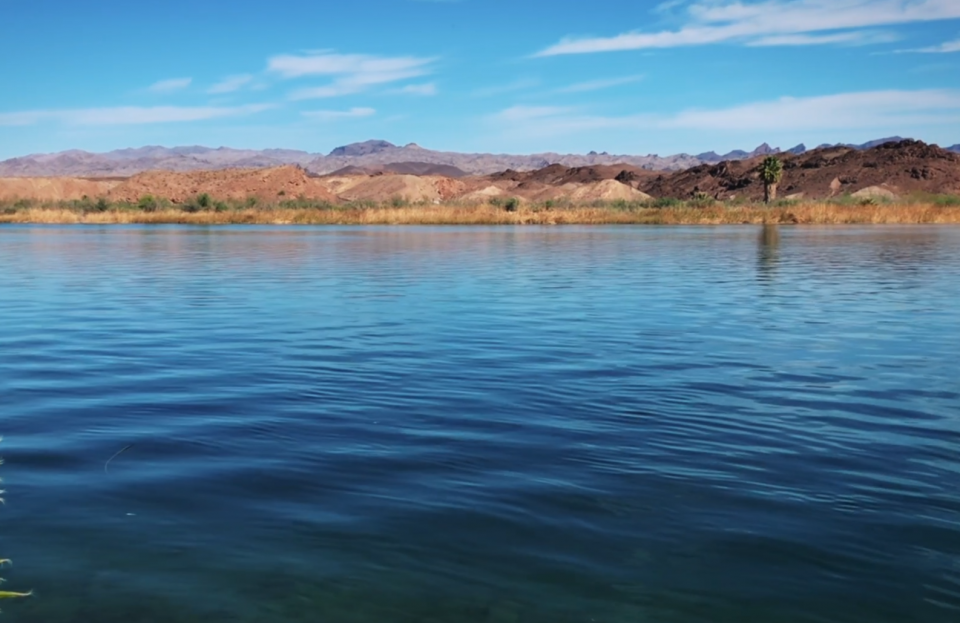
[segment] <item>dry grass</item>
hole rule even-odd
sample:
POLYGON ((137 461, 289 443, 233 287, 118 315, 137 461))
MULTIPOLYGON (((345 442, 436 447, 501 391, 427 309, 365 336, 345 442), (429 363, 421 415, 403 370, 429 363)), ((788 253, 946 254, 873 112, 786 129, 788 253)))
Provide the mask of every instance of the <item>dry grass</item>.
POLYGON ((233 209, 221 211, 186 212, 172 208, 150 212, 128 209, 113 209, 103 212, 91 212, 63 206, 27 207, 0 213, 0 223, 95 224, 184 224, 210 225, 233 224, 335 224, 402 225, 475 224, 479 225, 640 224, 663 225, 780 224, 887 224, 960 223, 960 205, 937 205, 933 203, 896 203, 872 205, 842 205, 830 203, 803 203, 780 207, 749 205, 729 205, 716 203, 703 206, 689 204, 663 207, 636 206, 576 207, 557 207, 551 208, 524 206, 514 211, 487 205, 430 205, 426 206, 317 208, 307 207, 233 209))

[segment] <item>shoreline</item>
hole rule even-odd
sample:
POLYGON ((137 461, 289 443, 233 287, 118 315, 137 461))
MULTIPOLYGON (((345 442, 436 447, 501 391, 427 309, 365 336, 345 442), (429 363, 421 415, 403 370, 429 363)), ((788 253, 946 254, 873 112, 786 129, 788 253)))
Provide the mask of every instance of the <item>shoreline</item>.
POLYGON ((88 206, 58 205, 35 207, 0 207, 0 224, 97 224, 272 225, 648 225, 773 225, 956 224, 960 224, 960 204, 910 203, 846 204, 821 202, 766 205, 696 204, 691 202, 672 206, 629 205, 613 204, 605 206, 549 207, 523 204, 511 210, 491 205, 468 205, 352 206, 262 207, 214 209, 191 211, 171 207, 148 211, 129 206, 99 211, 88 206))

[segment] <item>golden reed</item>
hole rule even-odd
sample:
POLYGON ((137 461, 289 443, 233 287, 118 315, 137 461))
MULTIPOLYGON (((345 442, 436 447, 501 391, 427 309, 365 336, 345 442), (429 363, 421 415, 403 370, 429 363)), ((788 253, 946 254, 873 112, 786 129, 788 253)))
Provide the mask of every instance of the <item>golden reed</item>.
POLYGON ((152 212, 124 209, 111 209, 104 212, 88 212, 62 207, 31 207, 0 213, 0 223, 75 224, 185 224, 208 225, 244 224, 433 225, 502 225, 619 224, 680 225, 768 224, 832 225, 837 224, 960 224, 960 205, 939 205, 931 203, 896 203, 869 205, 845 205, 824 203, 800 203, 782 207, 713 204, 704 206, 686 205, 662 207, 559 207, 547 208, 524 205, 513 211, 489 205, 417 205, 400 207, 316 208, 253 208, 216 211, 187 212, 177 209, 163 209, 152 212))

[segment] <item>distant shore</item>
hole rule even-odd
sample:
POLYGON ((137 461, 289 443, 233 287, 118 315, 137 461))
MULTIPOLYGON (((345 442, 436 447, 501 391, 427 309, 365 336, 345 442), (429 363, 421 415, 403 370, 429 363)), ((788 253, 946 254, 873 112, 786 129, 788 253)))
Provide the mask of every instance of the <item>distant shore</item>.
POLYGON ((492 205, 424 204, 367 204, 345 205, 290 203, 271 206, 246 206, 212 202, 207 206, 168 206, 109 205, 78 202, 66 202, 38 205, 30 203, 0 204, 0 223, 51 224, 184 224, 207 225, 245 224, 283 225, 517 225, 608 224, 679 225, 766 224, 830 225, 863 224, 960 224, 960 202, 954 197, 944 197, 926 202, 882 203, 781 202, 772 205, 711 202, 595 202, 589 205, 509 204, 492 205))

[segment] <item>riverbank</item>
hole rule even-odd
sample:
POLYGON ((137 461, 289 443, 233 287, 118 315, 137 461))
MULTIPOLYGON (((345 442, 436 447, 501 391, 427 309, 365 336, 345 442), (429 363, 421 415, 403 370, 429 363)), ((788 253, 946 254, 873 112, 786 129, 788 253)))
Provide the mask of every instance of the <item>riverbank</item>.
POLYGON ((585 206, 509 205, 329 205, 228 206, 221 204, 200 209, 195 206, 146 209, 129 205, 114 205, 101 210, 94 205, 73 204, 0 206, 0 223, 73 224, 185 224, 208 225, 242 224, 371 225, 485 225, 634 224, 659 225, 784 224, 821 225, 842 224, 960 224, 960 205, 949 202, 850 204, 825 202, 813 203, 787 203, 774 206, 687 202, 671 205, 610 203, 585 206))

